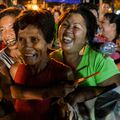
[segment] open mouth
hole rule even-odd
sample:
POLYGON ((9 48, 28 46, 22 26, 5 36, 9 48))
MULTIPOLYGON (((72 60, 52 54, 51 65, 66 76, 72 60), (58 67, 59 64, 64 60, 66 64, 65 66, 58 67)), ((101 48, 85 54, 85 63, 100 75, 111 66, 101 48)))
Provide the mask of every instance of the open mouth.
POLYGON ((16 44, 16 40, 14 39, 10 39, 12 40, 8 40, 6 43, 7 46, 14 46, 16 44))
POLYGON ((27 57, 31 57, 35 55, 30 53, 29 53, 25 53, 26 58, 27 57))
POLYGON ((24 56, 28 58, 32 58, 36 57, 36 54, 34 53, 25 53, 24 56))
POLYGON ((67 44, 72 43, 73 39, 72 41, 72 38, 65 36, 63 38, 63 42, 67 44))
POLYGON ((28 64, 32 64, 37 60, 38 56, 36 53, 25 53, 24 56, 25 62, 28 64))

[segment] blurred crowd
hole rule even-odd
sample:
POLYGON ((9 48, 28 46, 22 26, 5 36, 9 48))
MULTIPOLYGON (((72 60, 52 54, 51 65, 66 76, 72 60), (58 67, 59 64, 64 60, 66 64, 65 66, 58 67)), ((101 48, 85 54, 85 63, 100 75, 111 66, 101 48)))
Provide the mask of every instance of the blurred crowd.
MULTIPOLYGON (((43 5, 37 10, 30 9, 13 1, 13 6, 8 6, 4 3, 0 3, 0 120, 104 120, 110 120, 107 115, 118 106, 120 94, 114 94, 114 107, 106 109, 104 116, 101 109, 91 114, 92 107, 84 103, 87 101, 92 100, 98 96, 114 88, 119 88, 120 82, 120 16, 113 11, 110 4, 107 2, 103 2, 100 6, 90 3, 83 3, 75 5, 70 5, 64 4, 44 7, 43 5)), ((110 118, 113 120, 119 120, 120 114, 119 116, 120 109, 110 118)), ((108 95, 104 98, 100 98, 103 102, 106 98, 111 103, 113 102, 108 95)), ((100 107, 99 100, 94 105, 98 104, 100 107)))

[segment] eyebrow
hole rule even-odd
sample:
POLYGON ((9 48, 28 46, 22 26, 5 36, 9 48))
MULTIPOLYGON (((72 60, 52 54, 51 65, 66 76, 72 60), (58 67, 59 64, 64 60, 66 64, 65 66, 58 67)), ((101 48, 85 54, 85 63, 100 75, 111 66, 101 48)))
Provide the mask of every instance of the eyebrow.
POLYGON ((81 23, 73 23, 76 25, 81 25, 81 23))
POLYGON ((9 25, 4 25, 0 27, 0 29, 3 29, 6 28, 4 29, 8 28, 12 28, 13 26, 13 24, 7 24, 9 25))

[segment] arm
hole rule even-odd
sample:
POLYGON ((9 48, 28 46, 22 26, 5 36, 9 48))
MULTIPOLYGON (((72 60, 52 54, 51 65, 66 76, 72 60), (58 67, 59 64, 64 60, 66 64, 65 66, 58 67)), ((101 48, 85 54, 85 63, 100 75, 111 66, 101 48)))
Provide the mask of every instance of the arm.
POLYGON ((110 78, 99 84, 99 86, 104 87, 109 86, 115 84, 117 86, 119 86, 120 84, 120 74, 117 74, 115 75, 110 78))
POLYGON ((63 97, 65 94, 65 90, 63 86, 61 85, 57 86, 56 86, 48 88, 37 88, 39 89, 35 88, 29 88, 18 86, 12 86, 10 87, 12 98, 22 99, 26 99, 30 100, 35 99, 42 100, 46 98, 57 97, 63 97))
POLYGON ((75 105, 77 103, 83 102, 87 100, 91 99, 103 93, 108 91, 113 88, 117 86, 119 86, 120 82, 120 74, 117 74, 115 75, 101 83, 97 86, 96 87, 90 86, 85 87, 83 86, 79 87, 74 91, 69 94, 65 97, 65 100, 71 104, 71 105, 75 105))
MULTIPOLYGON (((18 68, 18 64, 14 64, 11 68, 10 71, 11 75, 15 81, 17 78, 17 84, 19 80, 20 81, 19 83, 23 85, 20 86, 19 84, 19 86, 15 84, 16 85, 13 85, 10 87, 12 96, 13 98, 24 99, 39 99, 41 100, 46 98, 57 97, 61 97, 62 95, 62 97, 66 94, 66 90, 67 88, 67 92, 71 92, 72 89, 73 91, 73 86, 70 85, 66 86, 65 86, 63 82, 64 82, 64 81, 60 84, 55 85, 45 88, 28 88, 25 86, 24 85, 24 81, 26 81, 26 79, 29 79, 29 75, 27 78, 27 73, 26 68, 23 63, 21 67, 19 66, 18 68), (17 77, 16 75, 16 71, 17 72, 19 73, 17 77), (22 83, 20 82, 23 81, 22 83)), ((70 70, 67 75, 70 81, 73 76, 72 72, 70 70)))
POLYGON ((6 66, 1 60, 0 63, 0 98, 6 97, 5 98, 11 99, 11 95, 10 90, 11 80, 8 68, 6 66))
POLYGON ((119 76, 120 76, 120 75, 119 75, 116 75, 111 78, 107 80, 103 83, 102 83, 97 87, 80 87, 74 91, 74 87, 71 85, 63 86, 65 85, 60 85, 47 88, 28 88, 20 86, 14 85, 10 87, 11 91, 12 98, 25 99, 37 99, 42 100, 46 98, 57 97, 64 97, 66 94, 66 90, 70 90, 68 95, 66 97, 67 100, 72 100, 72 98, 75 98, 77 101, 82 102, 86 100, 90 99, 105 92, 106 91, 110 90, 112 88, 118 84, 114 82, 115 77, 116 78, 120 78, 119 76), (112 82, 109 82, 110 81, 112 82))

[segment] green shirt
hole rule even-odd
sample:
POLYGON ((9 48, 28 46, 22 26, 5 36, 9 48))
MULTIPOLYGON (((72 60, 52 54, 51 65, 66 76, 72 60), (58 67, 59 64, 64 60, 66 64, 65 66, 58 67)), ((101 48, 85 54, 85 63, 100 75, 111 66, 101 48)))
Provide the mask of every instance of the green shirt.
MULTIPOLYGON (((120 73, 113 59, 109 57, 104 57, 101 53, 97 52, 89 47, 87 46, 85 49, 84 55, 83 55, 81 60, 79 64, 76 69, 77 72, 75 77, 78 78, 82 77, 86 77, 93 74, 97 72, 101 72, 95 76, 89 78, 82 83, 81 84, 81 85, 88 86, 97 86, 97 84, 101 83, 114 75, 120 73), (79 69, 83 67, 86 66, 84 69, 80 70, 79 69)), ((50 55, 50 57, 54 58, 60 61, 64 61, 63 60, 62 50, 60 49, 56 51, 50 55)))

